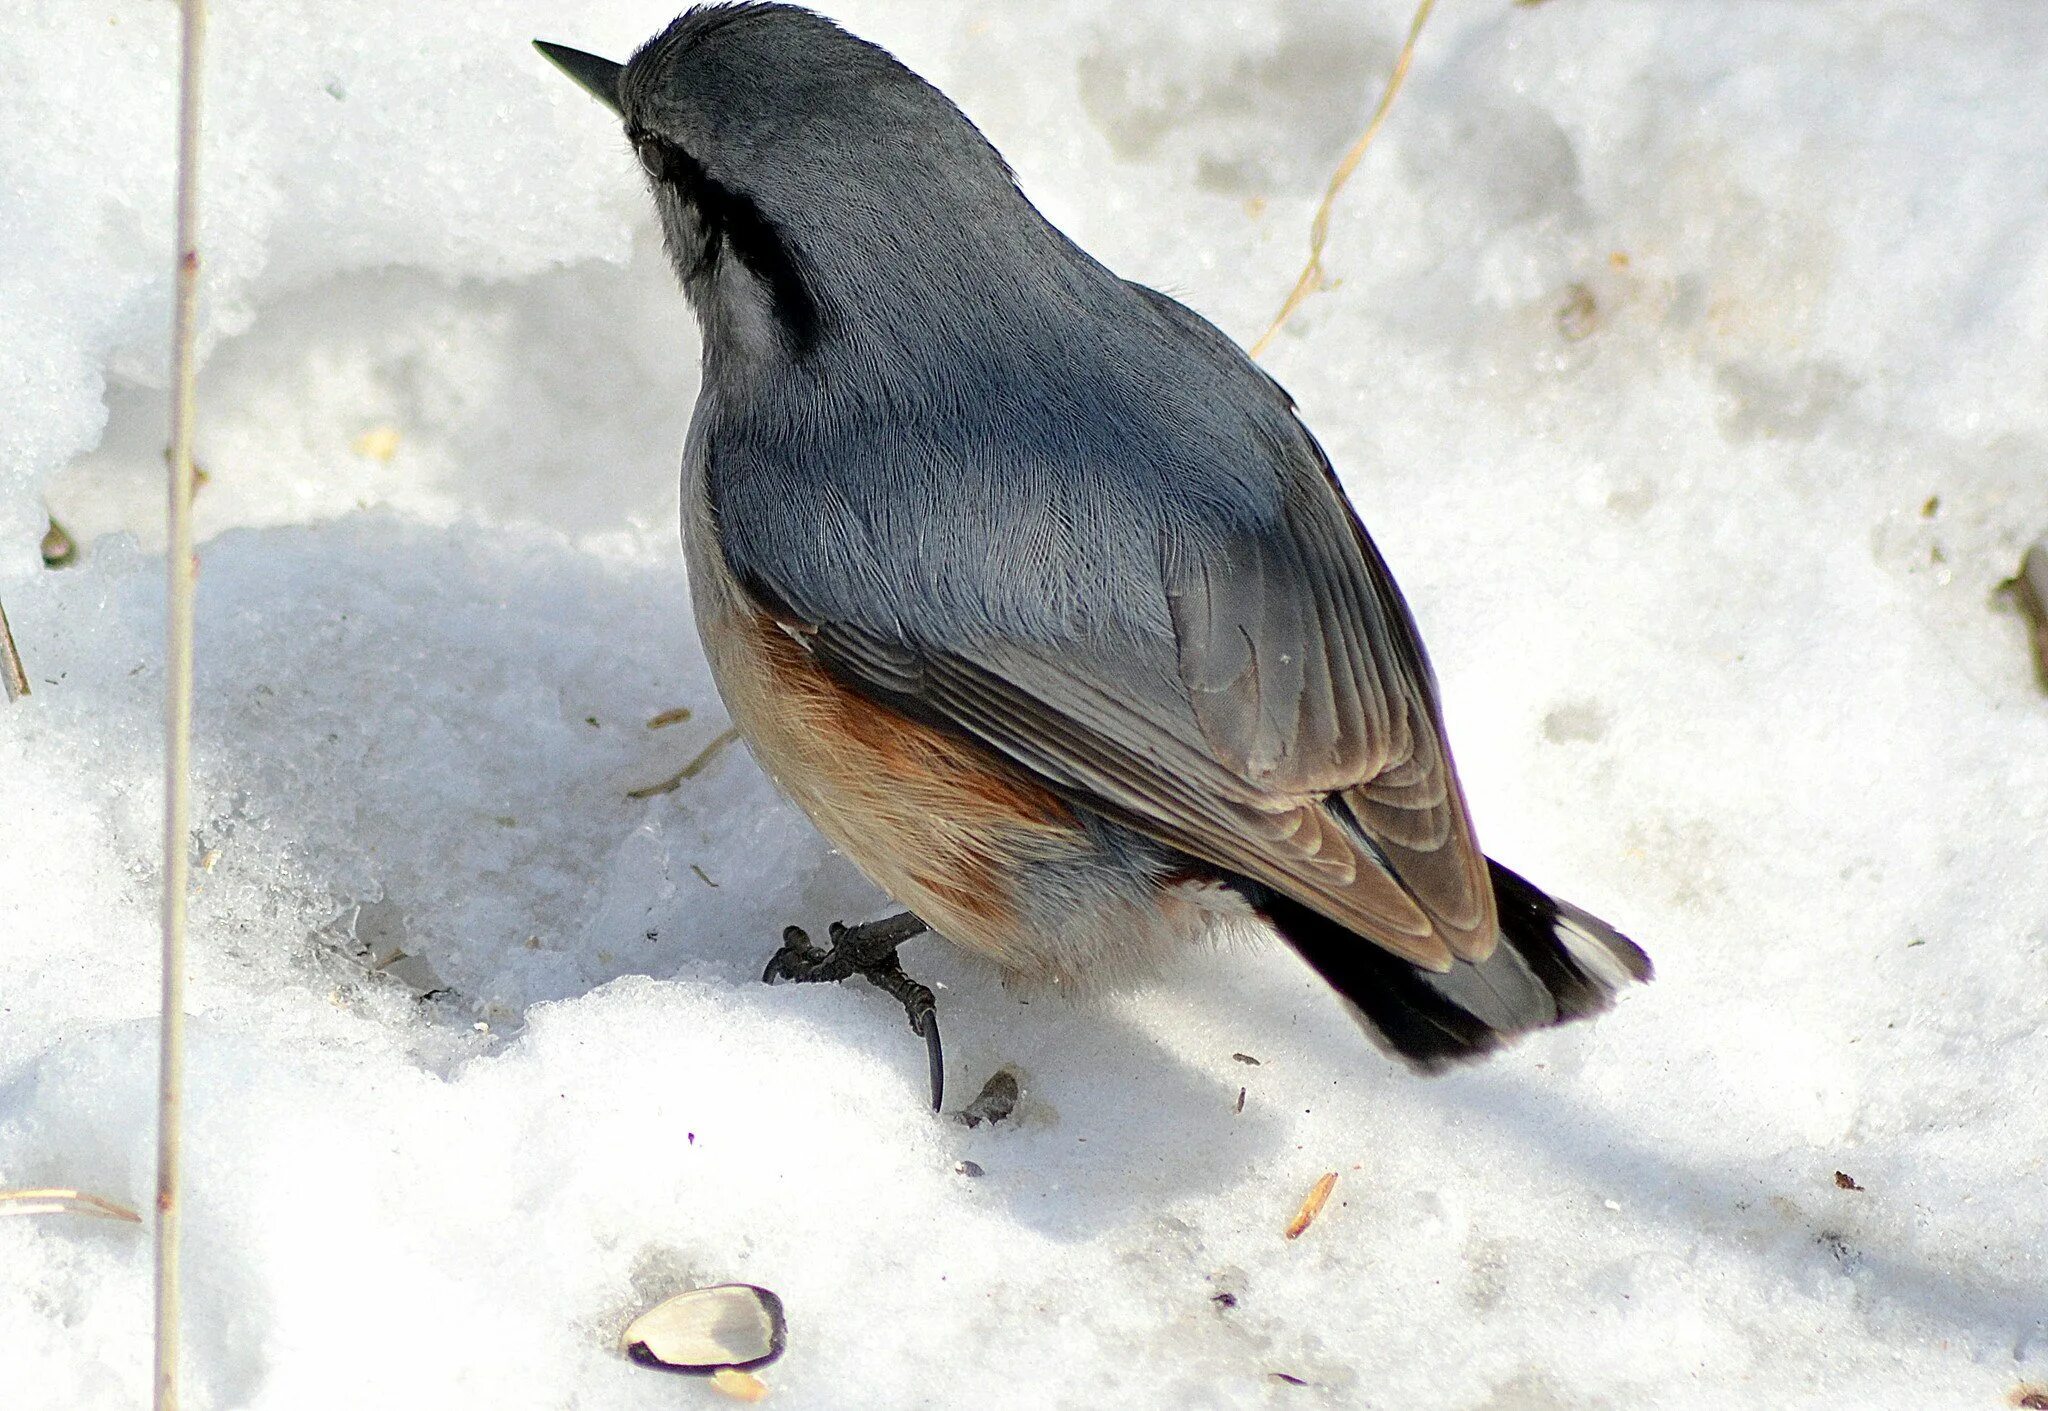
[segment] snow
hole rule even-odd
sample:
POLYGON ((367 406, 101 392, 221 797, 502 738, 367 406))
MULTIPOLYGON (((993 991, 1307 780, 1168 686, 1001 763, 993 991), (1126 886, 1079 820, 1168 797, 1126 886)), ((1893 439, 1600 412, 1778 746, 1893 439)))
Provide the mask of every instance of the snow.
MULTIPOLYGON (((1323 439, 1421 615, 1488 850, 1641 939, 1660 976, 1612 1015, 1432 1082, 1392 1069, 1279 946, 1195 956, 1148 988, 1070 1001, 1006 992, 989 970, 927 942, 905 958, 941 991, 955 1106, 1002 1064, 1024 1079, 1016 1116, 973 1131, 924 1111, 922 1049, 875 991, 757 983, 782 925, 878 915, 886 905, 733 748, 651 796, 725 727, 688 620, 673 483, 697 351, 627 152, 603 114, 526 47, 535 35, 621 56, 668 17, 643 5, 218 3, 212 29, 203 426, 186 1403, 197 1408, 709 1406, 713 1390, 631 1366, 615 1346, 630 1316, 683 1287, 739 1279, 786 1300, 790 1352, 761 1374, 788 1406, 1994 1407, 2048 1366, 2048 718, 2019 616, 1993 591, 2048 526, 2047 10, 2023 0, 1708 5, 1620 0, 1446 5, 1332 226, 1331 277, 1266 358, 1323 439), (1281 1233, 1321 1173, 1340 1173, 1331 1203, 1298 1241, 1281 1233)), ((36 692, 0 712, 0 1186, 70 1185, 146 1207, 152 1182, 164 377, 175 8, 156 0, 41 0, 1 17, 0 191, 0 588, 36 692), (47 505, 82 544, 76 566, 46 571, 34 554, 47 505)), ((1320 185, 1368 112, 1409 16, 1401 5, 943 7, 877 0, 829 8, 946 87, 1004 150, 1048 214, 1123 273, 1171 289, 1248 342, 1294 280, 1320 185)), ((145 1400, 150 1256, 146 1228, 46 1215, 0 1220, 0 1396, 10 1407, 95 1408, 145 1400)))

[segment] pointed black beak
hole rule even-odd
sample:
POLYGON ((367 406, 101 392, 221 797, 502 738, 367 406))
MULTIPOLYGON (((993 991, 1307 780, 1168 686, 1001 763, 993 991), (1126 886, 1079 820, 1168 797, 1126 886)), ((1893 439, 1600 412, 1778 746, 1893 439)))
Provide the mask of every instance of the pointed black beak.
POLYGON ((620 77, 624 66, 585 52, 544 41, 535 40, 535 48, 565 74, 616 114, 623 115, 618 89, 620 77))

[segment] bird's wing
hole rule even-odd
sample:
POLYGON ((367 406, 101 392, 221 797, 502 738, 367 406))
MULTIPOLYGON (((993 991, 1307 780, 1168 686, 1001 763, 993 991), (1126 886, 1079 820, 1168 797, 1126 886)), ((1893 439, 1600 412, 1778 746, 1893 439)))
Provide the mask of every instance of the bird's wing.
MULTIPOLYGON (((885 549, 862 556, 860 528, 838 528, 849 540, 834 561, 878 576, 862 593, 837 592, 811 557, 746 551, 745 536, 728 536, 728 558, 738 580, 846 685, 908 715, 976 740, 1071 797, 1194 857, 1275 888, 1416 963, 1435 969, 1490 953, 1497 930, 1493 894, 1443 736, 1431 673, 1399 591, 1305 431, 1315 459, 1287 477, 1276 517, 1229 533, 1160 534, 1151 592, 1171 627, 1135 636, 1080 613, 1061 631, 992 630, 989 617, 934 610, 915 584, 1007 576, 984 565, 922 566, 892 588, 885 549)), ((919 551, 959 538, 927 531, 916 540, 919 551)), ((798 501, 786 497, 758 511, 790 515, 798 501)))

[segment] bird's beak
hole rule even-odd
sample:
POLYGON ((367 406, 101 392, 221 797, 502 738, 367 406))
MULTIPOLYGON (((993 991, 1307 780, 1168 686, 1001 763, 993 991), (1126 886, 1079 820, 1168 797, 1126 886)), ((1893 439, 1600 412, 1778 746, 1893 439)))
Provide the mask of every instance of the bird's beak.
POLYGON ((536 39, 534 44, 541 54, 590 94, 616 114, 623 116, 618 89, 623 65, 578 50, 536 39))

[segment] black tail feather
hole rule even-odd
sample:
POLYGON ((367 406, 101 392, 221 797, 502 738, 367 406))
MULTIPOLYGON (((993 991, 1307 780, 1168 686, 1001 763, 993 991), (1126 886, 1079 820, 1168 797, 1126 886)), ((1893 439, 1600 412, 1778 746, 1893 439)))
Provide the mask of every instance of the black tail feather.
POLYGON ((1644 952, 1606 923, 1539 890, 1517 874, 1489 859, 1498 907, 1502 943, 1481 963, 1457 962, 1443 975, 1409 963, 1290 898, 1263 889, 1253 902, 1306 961, 1352 1005, 1371 1034, 1388 1050, 1423 1072, 1482 1057, 1524 1032, 1591 1016, 1607 1009, 1621 986, 1650 979, 1653 967, 1644 952))

